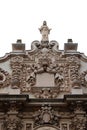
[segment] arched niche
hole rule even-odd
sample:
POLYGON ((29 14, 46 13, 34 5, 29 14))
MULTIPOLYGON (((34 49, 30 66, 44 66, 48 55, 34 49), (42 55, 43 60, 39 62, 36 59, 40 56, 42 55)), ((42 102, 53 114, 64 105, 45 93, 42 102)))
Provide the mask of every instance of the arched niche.
POLYGON ((58 126, 57 127, 53 126, 48 126, 50 125, 44 126, 45 125, 38 127, 33 130, 60 130, 58 126))

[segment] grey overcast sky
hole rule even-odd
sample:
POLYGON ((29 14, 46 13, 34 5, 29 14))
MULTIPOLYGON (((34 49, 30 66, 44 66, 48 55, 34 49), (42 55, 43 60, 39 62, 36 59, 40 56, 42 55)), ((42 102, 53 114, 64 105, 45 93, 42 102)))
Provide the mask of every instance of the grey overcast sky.
POLYGON ((27 44, 26 45, 26 50, 29 50, 31 45, 31 42, 35 40, 41 40, 41 36, 38 30, 38 29, 42 24, 43 21, 46 20, 49 27, 50 28, 52 28, 49 38, 50 40, 54 40, 58 41, 59 45, 59 49, 62 50, 64 47, 64 43, 67 42, 68 37, 73 39, 73 42, 78 43, 78 51, 83 52, 87 55, 87 0, 0 0, 0 57, 4 56, 5 54, 6 53, 11 52, 12 43, 15 43, 17 39, 22 39, 23 43, 27 44))

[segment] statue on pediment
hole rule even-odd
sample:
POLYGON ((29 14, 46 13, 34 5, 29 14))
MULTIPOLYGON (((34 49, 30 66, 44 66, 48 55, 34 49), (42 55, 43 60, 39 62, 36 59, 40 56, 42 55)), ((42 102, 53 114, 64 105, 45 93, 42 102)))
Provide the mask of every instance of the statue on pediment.
POLYGON ((47 22, 45 21, 43 21, 43 26, 42 24, 41 28, 39 28, 41 35, 42 33, 42 37, 41 41, 45 42, 48 41, 49 41, 48 34, 49 36, 50 32, 51 28, 50 30, 48 26, 47 27, 47 22))

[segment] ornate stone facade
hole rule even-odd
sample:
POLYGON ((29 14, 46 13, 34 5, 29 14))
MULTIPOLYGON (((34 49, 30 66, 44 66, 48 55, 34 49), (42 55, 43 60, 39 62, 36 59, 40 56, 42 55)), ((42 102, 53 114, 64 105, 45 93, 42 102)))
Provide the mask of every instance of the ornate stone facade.
POLYGON ((87 128, 87 58, 84 54, 77 51, 77 43, 73 43, 72 39, 68 39, 68 42, 64 44, 64 50, 60 50, 58 42, 54 40, 50 41, 49 40, 50 29, 47 25, 46 21, 44 21, 43 24, 39 30, 42 36, 41 41, 36 40, 31 43, 31 50, 25 50, 25 45, 20 39, 15 43, 12 44, 12 52, 5 55, 4 57, 0 58, 0 130, 86 130, 87 128))

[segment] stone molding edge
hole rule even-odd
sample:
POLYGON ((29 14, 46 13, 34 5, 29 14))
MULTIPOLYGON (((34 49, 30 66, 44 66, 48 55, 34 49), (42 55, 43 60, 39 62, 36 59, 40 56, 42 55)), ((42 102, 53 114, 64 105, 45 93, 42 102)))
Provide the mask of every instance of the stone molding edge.
POLYGON ((37 102, 42 102, 40 103, 45 102, 54 102, 52 103, 56 102, 60 102, 73 101, 87 101, 87 95, 79 95, 81 94, 77 95, 76 94, 74 95, 64 95, 64 98, 63 99, 59 98, 61 99, 37 99, 39 98, 35 99, 32 98, 30 99, 28 94, 25 94, 21 95, 23 94, 19 95, 12 95, 4 94, 0 94, 0 102, 7 101, 23 101, 34 102, 32 103, 37 102))

